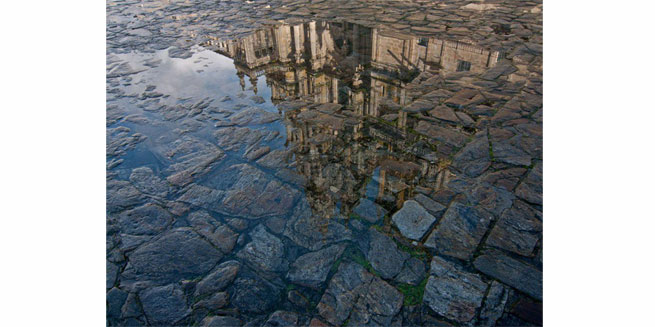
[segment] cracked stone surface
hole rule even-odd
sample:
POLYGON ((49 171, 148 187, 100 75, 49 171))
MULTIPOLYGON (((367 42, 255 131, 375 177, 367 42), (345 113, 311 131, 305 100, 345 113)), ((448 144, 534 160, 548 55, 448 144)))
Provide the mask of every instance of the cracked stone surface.
POLYGON ((289 0, 197 2, 143 0, 106 2, 106 267, 107 325, 304 326, 540 325, 542 321, 543 186, 543 34, 541 1, 463 1, 320 0, 307 2, 289 0))

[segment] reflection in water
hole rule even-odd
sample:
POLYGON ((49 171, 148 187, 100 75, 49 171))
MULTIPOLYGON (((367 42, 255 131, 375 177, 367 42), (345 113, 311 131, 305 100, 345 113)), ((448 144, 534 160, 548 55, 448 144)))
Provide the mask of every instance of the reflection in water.
MULTIPOLYGON (((502 30, 483 26, 479 12, 466 15, 477 27, 460 42, 425 36, 437 34, 457 38, 464 28, 455 26, 464 16, 443 18, 444 28, 441 19, 419 12, 406 17, 410 22, 399 30, 341 20, 276 22, 253 32, 250 26, 221 29, 191 5, 188 20, 181 15, 159 20, 151 26, 183 26, 195 31, 199 24, 223 34, 198 46, 174 35, 170 43, 157 44, 160 37, 123 36, 134 28, 113 22, 107 57, 107 281, 108 325, 331 325, 495 325, 525 325, 522 320, 538 321, 541 301, 541 52, 538 28, 529 43, 515 23, 502 30), (493 44, 498 39, 502 52, 470 44, 493 44)), ((437 15, 451 10, 440 6, 437 15)))
POLYGON ((284 101, 303 100, 294 106, 283 105, 288 145, 292 145, 297 171, 307 180, 306 195, 315 215, 329 218, 341 213, 347 215, 360 198, 368 183, 378 190, 367 197, 391 208, 399 208, 418 185, 437 188, 449 180, 448 172, 444 168, 449 160, 448 155, 435 153, 429 144, 407 130, 407 111, 400 110, 409 104, 406 86, 422 71, 445 74, 463 71, 482 72, 495 65, 499 58, 499 52, 459 42, 413 36, 383 29, 371 28, 345 21, 335 22, 312 21, 292 24, 282 23, 268 27, 236 40, 211 40, 204 45, 233 59, 242 88, 246 86, 245 75, 256 92, 258 79, 264 74, 271 91, 272 102, 279 104, 284 101))

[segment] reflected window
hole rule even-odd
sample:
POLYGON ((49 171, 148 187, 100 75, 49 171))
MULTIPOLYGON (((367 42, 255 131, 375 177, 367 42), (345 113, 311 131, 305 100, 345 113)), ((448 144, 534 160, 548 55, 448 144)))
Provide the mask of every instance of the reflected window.
POLYGON ((471 65, 471 63, 467 61, 461 61, 461 59, 458 63, 457 70, 458 72, 463 71, 470 71, 471 65))
POLYGON ((428 43, 428 39, 426 38, 419 38, 418 40, 418 44, 422 46, 427 46, 428 43))

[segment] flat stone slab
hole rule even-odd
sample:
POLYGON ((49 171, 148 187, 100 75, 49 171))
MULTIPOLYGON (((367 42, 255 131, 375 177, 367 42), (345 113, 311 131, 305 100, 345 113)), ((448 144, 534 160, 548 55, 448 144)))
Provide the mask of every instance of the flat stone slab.
POLYGON ((380 232, 374 228, 370 228, 369 233, 370 239, 367 254, 367 259, 375 270, 380 273, 381 278, 390 279, 396 276, 401 270, 405 261, 411 256, 407 253, 399 250, 395 242, 388 236, 380 232))
POLYGON ((367 271, 361 266, 355 263, 347 261, 342 263, 331 280, 317 307, 319 314, 329 323, 336 326, 342 325, 350 316, 350 323, 355 326, 372 325, 390 325, 391 319, 400 311, 403 301, 403 295, 392 286, 367 271))
POLYGON ((425 234, 436 220, 436 218, 429 213, 426 209, 417 202, 413 200, 408 200, 403 203, 403 207, 392 216, 392 221, 398 228, 403 236, 413 240, 421 240, 425 234))
POLYGON ((491 164, 489 141, 484 131, 482 134, 478 134, 475 139, 468 144, 454 156, 452 166, 470 177, 476 177, 483 173, 491 164))
POLYGON ((523 256, 531 256, 537 243, 542 236, 542 214, 525 203, 519 200, 515 200, 512 208, 506 211, 495 225, 488 237, 486 244, 513 252, 523 256))
POLYGON ((543 165, 540 161, 528 174, 524 180, 519 185, 516 190, 516 195, 521 198, 530 203, 541 205, 543 204, 543 165))
POLYGON ((241 265, 238 261, 232 260, 221 263, 213 272, 212 272, 206 276, 196 285, 195 292, 195 296, 202 296, 215 293, 223 290, 232 283, 240 269, 241 265))
POLYGON ((139 297, 143 306, 144 311, 151 323, 157 325, 172 325, 185 317, 190 311, 186 303, 186 298, 182 289, 176 285, 172 284, 170 285, 150 288, 140 293, 139 297))
POLYGON ((213 247, 210 243, 201 238, 198 234, 189 228, 179 228, 165 234, 159 238, 144 244, 128 255, 129 262, 122 276, 125 281, 143 280, 158 283, 171 283, 186 279, 194 279, 207 273, 223 256, 221 252, 213 247))
POLYGON ((332 265, 341 255, 345 248, 345 244, 337 244, 325 248, 315 252, 311 252, 298 257, 291 267, 287 275, 287 279, 294 283, 308 287, 317 288, 325 281, 332 265))
POLYGON ((429 305, 432 310, 445 317, 463 323, 467 323, 472 321, 476 314, 476 310, 481 306, 487 287, 480 277, 474 274, 463 271, 462 268, 437 256, 432 258, 430 276, 426 285, 423 301, 429 305))
POLYGON ((376 222, 387 214, 387 210, 382 207, 374 202, 366 198, 361 198, 358 205, 353 209, 353 212, 364 219, 370 223, 374 223, 376 222))
POLYGON ((252 240, 241 250, 237 253, 237 257, 243 260, 256 270, 268 272, 277 272, 286 271, 288 264, 285 256, 284 245, 280 239, 267 231, 260 223, 250 234, 252 240))
POLYGON ((298 245, 313 251, 319 250, 326 245, 352 239, 352 231, 336 221, 335 219, 329 219, 313 216, 312 211, 306 199, 302 199, 296 207, 292 215, 287 221, 285 228, 284 235, 298 245))
POLYGON ((238 277, 230 288, 228 288, 228 293, 232 296, 230 302, 240 311, 248 314, 270 312, 278 303, 280 299, 281 291, 279 287, 253 273, 248 273, 238 277))
POLYGON ((220 222, 205 211, 197 211, 188 215, 187 219, 195 231, 209 240, 213 245, 217 247, 225 254, 230 253, 234 247, 238 236, 238 234, 233 231, 226 225, 220 222))
POLYGON ((137 235, 154 235, 164 231, 173 220, 173 215, 157 204, 147 203, 147 204, 122 212, 118 216, 118 221, 121 227, 122 233, 137 235))
POLYGON ((539 300, 542 300, 543 288, 542 272, 530 265, 496 252, 491 252, 477 257, 473 263, 476 269, 483 273, 499 280, 504 283, 513 287, 539 300))
POLYGON ((463 204, 455 202, 448 209, 442 218, 440 223, 429 236, 425 243, 427 247, 436 249, 439 253, 461 259, 467 260, 475 250, 485 233, 491 221, 490 217, 474 207, 467 206, 463 204))

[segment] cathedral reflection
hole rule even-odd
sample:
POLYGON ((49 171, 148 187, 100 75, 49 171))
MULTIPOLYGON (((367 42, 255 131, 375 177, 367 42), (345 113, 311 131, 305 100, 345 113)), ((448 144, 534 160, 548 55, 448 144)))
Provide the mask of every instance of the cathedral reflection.
POLYGON ((288 144, 294 148, 297 171, 307 179, 307 195, 315 214, 327 217, 349 212, 361 197, 367 197, 392 208, 400 204, 419 186, 437 189, 449 179, 447 170, 443 169, 449 160, 447 154, 441 153, 407 129, 407 112, 400 110, 411 101, 406 88, 408 83, 423 71, 446 74, 462 71, 483 72, 499 60, 499 52, 459 42, 413 36, 383 29, 367 27, 346 21, 313 21, 301 23, 281 23, 258 30, 254 33, 236 40, 212 40, 205 45, 234 60, 242 88, 246 87, 246 75, 255 92, 258 78, 264 75, 272 91, 272 99, 284 112, 288 144))

